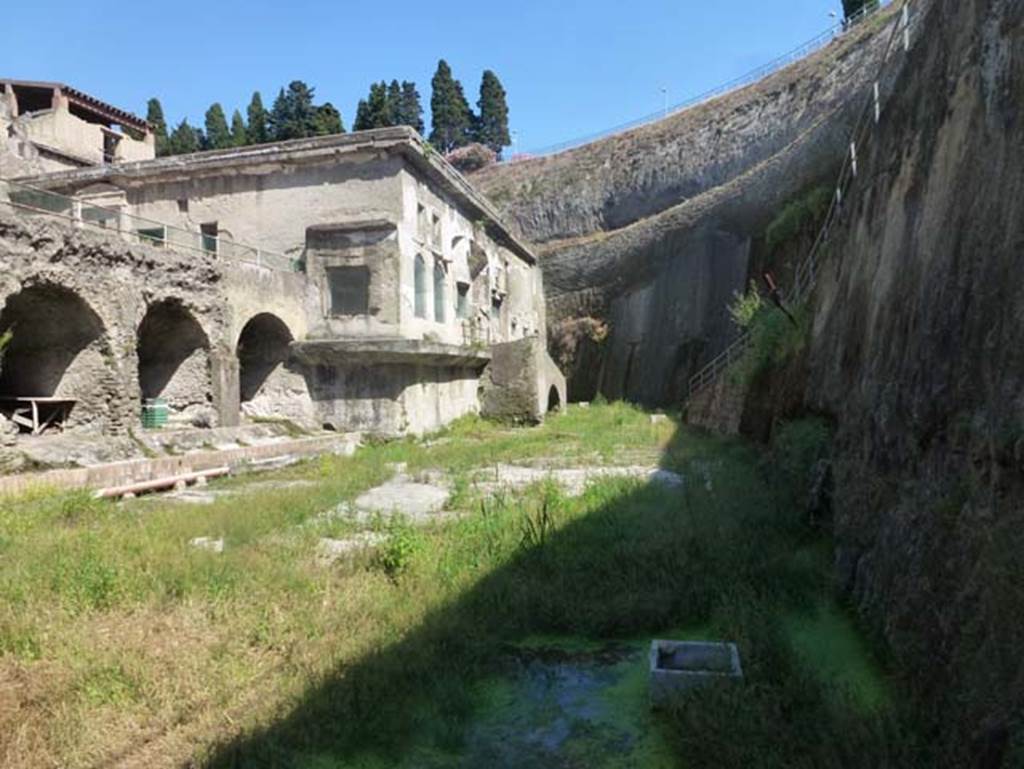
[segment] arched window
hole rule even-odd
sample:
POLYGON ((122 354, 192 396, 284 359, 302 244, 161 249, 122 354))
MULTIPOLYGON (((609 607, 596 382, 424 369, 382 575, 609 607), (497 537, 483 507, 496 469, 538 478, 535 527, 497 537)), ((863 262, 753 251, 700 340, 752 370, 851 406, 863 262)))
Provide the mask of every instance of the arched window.
POLYGON ((414 273, 415 305, 415 316, 421 318, 427 318, 427 278, 425 261, 421 255, 415 256, 414 273))
POLYGON ((443 264, 439 261, 435 261, 434 272, 434 317, 435 321, 441 323, 445 322, 445 284, 446 274, 443 264))

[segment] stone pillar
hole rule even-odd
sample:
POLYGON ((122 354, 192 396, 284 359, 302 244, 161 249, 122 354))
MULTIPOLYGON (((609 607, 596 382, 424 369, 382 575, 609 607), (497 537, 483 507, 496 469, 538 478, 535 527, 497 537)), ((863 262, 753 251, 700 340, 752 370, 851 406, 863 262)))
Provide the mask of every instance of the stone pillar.
POLYGON ((239 363, 237 357, 230 353, 211 353, 210 357, 211 373, 211 381, 214 405, 217 415, 217 426, 224 427, 238 426, 240 422, 240 390, 239 363))

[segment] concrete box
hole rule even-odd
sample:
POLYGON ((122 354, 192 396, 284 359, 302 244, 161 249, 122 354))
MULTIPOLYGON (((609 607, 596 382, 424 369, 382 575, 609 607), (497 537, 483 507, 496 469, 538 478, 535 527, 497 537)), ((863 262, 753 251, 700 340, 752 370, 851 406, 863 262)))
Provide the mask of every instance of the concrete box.
POLYGON ((666 706, 679 693, 689 689, 710 684, 717 684, 741 680, 743 676, 737 646, 733 643, 659 640, 652 640, 649 662, 650 696, 652 707, 666 706))

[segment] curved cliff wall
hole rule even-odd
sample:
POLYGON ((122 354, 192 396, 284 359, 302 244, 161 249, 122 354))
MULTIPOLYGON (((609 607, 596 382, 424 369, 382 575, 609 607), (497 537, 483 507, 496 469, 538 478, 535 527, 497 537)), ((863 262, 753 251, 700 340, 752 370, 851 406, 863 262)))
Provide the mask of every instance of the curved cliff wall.
POLYGON ((733 331, 724 306, 746 282, 751 243, 786 202, 818 183, 832 178, 845 150, 847 137, 875 72, 893 13, 887 9, 817 53, 753 85, 653 124, 557 155, 487 169, 472 177, 510 223, 539 246, 552 322, 571 317, 594 316, 608 321, 611 330, 600 355, 590 357, 586 371, 572 372, 575 379, 586 378, 587 388, 573 388, 578 398, 599 389, 608 397, 626 397, 652 404, 677 403, 694 368, 724 346, 733 331))
POLYGON ((1019 0, 932 0, 882 122, 864 151, 864 172, 853 189, 838 249, 819 277, 806 397, 811 408, 833 414, 837 422, 835 516, 841 582, 884 637, 923 698, 932 705, 945 766, 1024 766, 1024 386, 1024 90, 1024 3, 1019 0))

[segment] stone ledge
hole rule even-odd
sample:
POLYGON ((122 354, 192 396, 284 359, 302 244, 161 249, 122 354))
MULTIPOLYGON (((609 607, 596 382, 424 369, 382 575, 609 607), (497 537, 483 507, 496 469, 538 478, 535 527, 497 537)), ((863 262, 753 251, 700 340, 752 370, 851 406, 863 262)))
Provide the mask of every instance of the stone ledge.
POLYGON ((290 348, 296 358, 305 363, 316 364, 398 365, 402 364, 475 368, 482 368, 492 359, 489 349, 420 340, 398 339, 326 339, 292 342, 290 348))
POLYGON ((162 477, 227 465, 234 471, 270 458, 286 455, 307 456, 330 452, 350 454, 355 449, 355 439, 349 435, 327 435, 268 444, 215 451, 197 452, 181 455, 117 462, 81 468, 62 469, 0 477, 0 497, 19 495, 38 488, 93 488, 147 481, 162 477))

